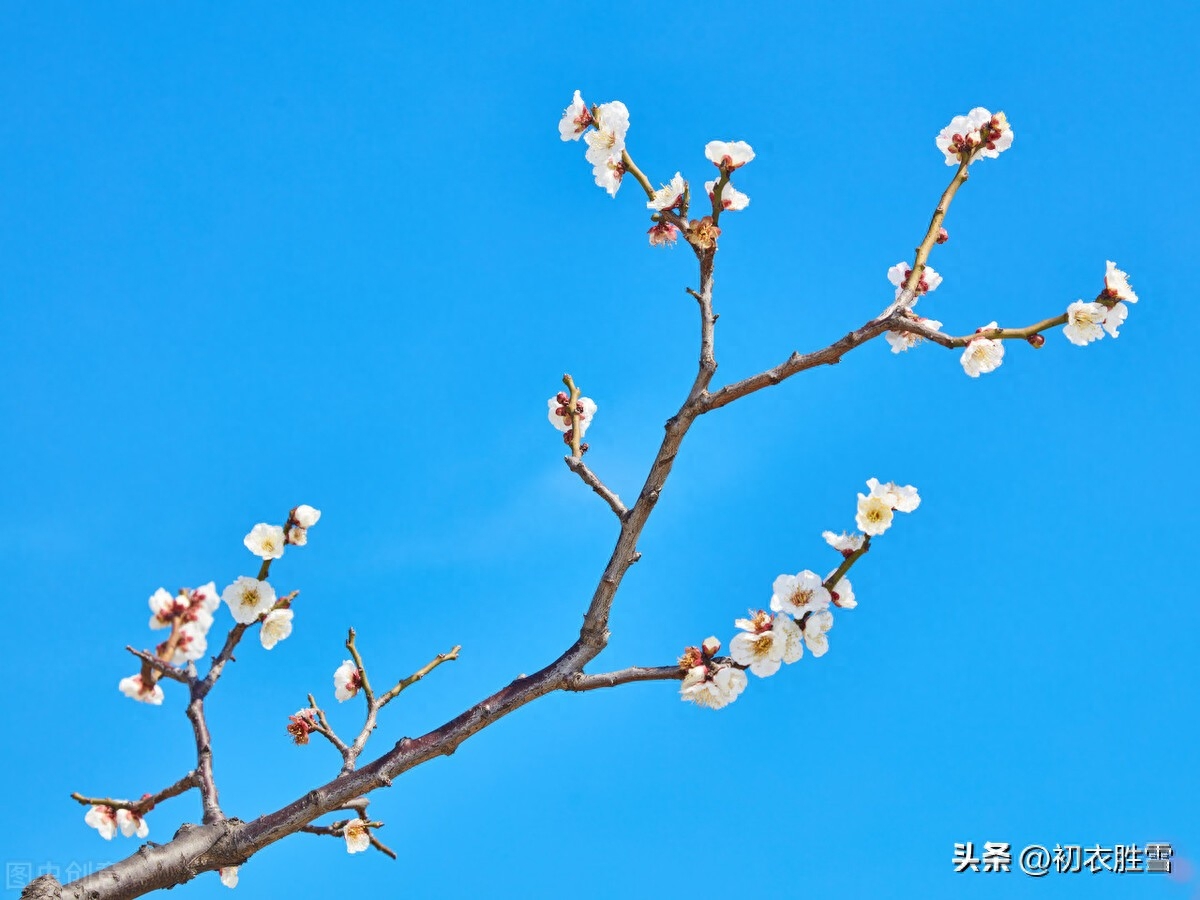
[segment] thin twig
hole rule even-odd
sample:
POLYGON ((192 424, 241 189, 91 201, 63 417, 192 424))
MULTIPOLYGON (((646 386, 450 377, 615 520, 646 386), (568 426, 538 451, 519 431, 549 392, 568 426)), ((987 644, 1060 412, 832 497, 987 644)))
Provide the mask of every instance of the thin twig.
POLYGON ((591 487, 593 491, 603 499, 617 516, 622 519, 627 515, 628 511, 618 496, 601 481, 580 458, 568 456, 563 459, 570 469, 580 476, 584 483, 591 487))
POLYGON ((152 795, 148 795, 138 800, 120 800, 112 798, 101 798, 87 797, 77 792, 70 794, 71 798, 84 805, 93 806, 105 806, 114 809, 126 809, 139 815, 144 815, 162 801, 178 796, 199 785, 196 771, 191 771, 174 784, 152 795))

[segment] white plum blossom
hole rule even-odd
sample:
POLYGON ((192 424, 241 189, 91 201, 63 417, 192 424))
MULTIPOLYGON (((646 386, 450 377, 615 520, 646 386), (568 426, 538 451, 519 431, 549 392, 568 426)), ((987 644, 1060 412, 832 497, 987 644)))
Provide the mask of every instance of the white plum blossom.
POLYGON ((220 597, 216 588, 215 582, 210 582, 194 590, 191 596, 194 608, 198 602, 200 610, 212 615, 220 605, 220 597))
POLYGON ((683 700, 693 702, 700 706, 715 709, 721 708, 734 701, 745 688, 747 683, 746 675, 742 670, 728 666, 720 668, 714 673, 710 673, 706 665, 701 664, 689 669, 683 681, 680 693, 683 700))
POLYGON ((967 115, 955 116, 935 139, 936 146, 944 153, 947 165, 956 166, 960 164, 965 153, 970 164, 982 157, 995 158, 1012 145, 1013 133, 1003 111, 994 114, 982 107, 973 108, 967 115))
POLYGON ((129 810, 123 808, 116 811, 116 822, 122 834, 126 837, 136 836, 140 838, 148 837, 149 829, 144 817, 129 810))
POLYGON ((1138 297, 1129 283, 1127 273, 1117 268, 1113 261, 1106 261, 1105 288, 1105 294, 1108 298, 1130 303, 1138 303, 1138 297))
POLYGON ((755 158, 755 153, 749 144, 744 141, 727 142, 723 141, 710 141, 705 148, 705 157, 719 167, 723 167, 732 170, 739 168, 755 158))
POLYGON ((770 609, 776 612, 786 612, 799 619, 807 612, 827 608, 831 599, 819 576, 809 570, 805 570, 795 575, 784 574, 777 577, 773 584, 773 592, 770 603, 770 609))
MULTIPOLYGON (((731 183, 726 183, 721 192, 721 204, 723 210, 738 211, 745 209, 750 204, 750 197, 736 189, 731 183)), ((705 188, 710 200, 714 199, 714 188, 717 182, 715 180, 705 182, 705 188)))
POLYGON ((160 586, 149 599, 149 606, 152 612, 149 624, 150 629, 160 629, 170 627, 172 619, 176 613, 176 598, 160 586))
POLYGON ((196 661, 203 657, 207 648, 206 629, 196 622, 189 622, 181 626, 179 632, 174 654, 171 661, 175 665, 179 666, 191 661, 196 661))
POLYGON ((251 624, 274 605, 277 596, 270 583, 247 576, 240 576, 235 582, 226 587, 222 593, 222 598, 229 607, 235 621, 242 624, 251 624))
POLYGON ((610 196, 615 197, 620 187, 625 170, 624 164, 619 155, 613 155, 593 164, 593 174, 596 185, 605 189, 610 196))
POLYGON ((882 497, 894 510, 907 513, 913 511, 919 506, 921 501, 917 490, 913 485, 900 486, 893 482, 882 484, 875 478, 869 478, 866 483, 872 496, 882 497))
POLYGON ((147 688, 143 681, 140 673, 120 680, 118 687, 121 692, 130 698, 153 705, 161 705, 165 696, 162 687, 156 683, 147 688))
POLYGON ((820 658, 828 651, 829 647, 827 633, 833 626, 833 614, 827 610, 823 610, 810 615, 804 626, 804 640, 814 657, 820 658))
POLYGON ((1119 336, 1118 330, 1125 321, 1128 314, 1128 308, 1124 302, 1117 302, 1111 309, 1107 310, 1102 327, 1114 338, 1119 336))
POLYGON ((282 556, 285 548, 284 529, 280 526, 259 523, 244 537, 244 545, 255 555, 263 559, 277 559, 282 556))
MULTIPOLYGON (((548 418, 550 422, 556 429, 565 434, 571 430, 571 416, 566 406, 568 399, 564 392, 548 400, 548 418)), ((597 405, 593 400, 587 397, 580 397, 578 401, 579 428, 580 432, 579 436, 581 441, 597 410, 597 405)))
POLYGON ((1078 300, 1070 304, 1067 309, 1067 323, 1062 330, 1071 343, 1082 346, 1104 337, 1104 324, 1109 311, 1101 303, 1078 300))
POLYGON ((278 642, 287 638, 292 632, 294 612, 289 608, 270 611, 263 620, 260 631, 260 639, 263 647, 268 650, 272 649, 278 642))
MULTIPOLYGON (((1001 340, 978 337, 970 340, 967 344, 961 357, 961 363, 967 375, 974 378, 984 373, 989 373, 1000 367, 1006 350, 1001 340)), ((987 331, 998 327, 997 322, 993 321, 977 331, 987 331)))
MULTIPOLYGON (((829 589, 833 604, 844 609, 854 609, 857 605, 852 585, 848 578, 841 577, 838 582, 829 589)), ((826 579, 827 580, 833 576, 834 572, 830 572, 826 579)))
POLYGON ((85 823, 89 826, 96 829, 105 840, 112 840, 117 831, 117 813, 113 808, 102 805, 93 805, 85 815, 85 823))
POLYGON ((287 531, 287 543, 297 546, 305 546, 307 543, 307 528, 299 525, 294 525, 287 531))
MULTIPOLYGON (((920 279, 913 289, 914 294, 919 297, 936 289, 942 282, 943 277, 928 265, 923 268, 920 279)), ((888 279, 896 288, 895 299, 899 300, 903 292, 903 287, 912 271, 911 267, 906 261, 901 261, 888 269, 887 275, 888 279)), ((937 323, 939 328, 941 323, 937 323)))
POLYGON ((588 146, 585 157, 593 166, 593 173, 597 185, 605 188, 610 195, 615 197, 625 171, 622 155, 625 148, 625 139, 629 124, 629 112, 621 101, 613 101, 597 107, 596 129, 587 132, 584 139, 588 146))
POLYGON ((361 686, 361 676, 355 663, 351 660, 346 660, 335 670, 334 677, 335 696, 338 701, 342 702, 356 695, 361 686))
POLYGON ((322 512, 306 504, 301 504, 292 511, 292 518, 295 523, 301 527, 306 529, 315 525, 319 520, 322 512))
POLYGON ((563 141, 578 140, 593 122, 590 111, 582 99, 580 90, 576 90, 571 104, 565 109, 559 124, 560 136, 563 141))
POLYGON ((680 204, 687 189, 687 185, 680 172, 676 172, 669 184, 664 185, 654 193, 653 198, 647 202, 647 208, 659 211, 675 208, 680 204))
MULTIPOLYGON (((908 350, 925 340, 921 335, 909 332, 895 331, 885 332, 885 338, 891 347, 892 352, 897 354, 908 350)), ((914 320, 934 330, 940 330, 943 326, 942 322, 913 315, 914 320)))
POLYGON ((824 531, 821 536, 832 548, 847 556, 861 549, 865 539, 864 535, 844 532, 837 534, 831 531, 824 531))
POLYGON ((370 846, 369 831, 362 819, 353 819, 342 828, 347 847, 347 852, 351 854, 364 851, 370 846))
POLYGON ((893 519, 893 506, 884 498, 875 494, 865 495, 859 492, 856 516, 856 523, 859 529, 867 535, 876 536, 882 534, 891 526, 893 519))
POLYGON ((226 867, 219 869, 219 875, 221 883, 228 888, 237 888, 239 877, 237 865, 232 867, 226 867))
POLYGON ((790 663, 799 659, 802 654, 800 627, 784 612, 773 617, 761 610, 750 619, 737 619, 735 625, 743 630, 730 641, 730 655, 735 662, 748 667, 753 674, 760 677, 767 677, 776 673, 784 661, 790 663))

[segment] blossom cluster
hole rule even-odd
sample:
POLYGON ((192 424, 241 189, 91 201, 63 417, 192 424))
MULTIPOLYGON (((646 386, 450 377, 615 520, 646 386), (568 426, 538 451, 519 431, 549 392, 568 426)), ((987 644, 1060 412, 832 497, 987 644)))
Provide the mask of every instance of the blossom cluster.
POLYGON ((112 840, 118 830, 125 837, 145 838, 150 831, 143 815, 126 808, 115 809, 106 805, 92 805, 84 816, 85 824, 96 829, 105 840, 112 840))
POLYGON ((582 137, 587 145, 585 157, 592 166, 596 183, 615 198, 626 170, 623 154, 625 149, 625 139, 629 126, 629 111, 621 101, 614 101, 589 108, 582 99, 581 92, 576 90, 571 104, 565 109, 559 127, 562 141, 578 140, 582 137))
POLYGON ((718 709, 735 701, 748 684, 745 669, 759 678, 773 676, 785 664, 793 664, 802 658, 806 647, 815 659, 829 652, 828 633, 833 625, 832 607, 849 610, 858 606, 851 582, 844 574, 856 557, 866 551, 870 538, 884 533, 892 523, 895 512, 911 512, 919 506, 920 498, 916 487, 882 483, 872 477, 867 483, 869 494, 859 494, 856 523, 861 533, 822 533, 826 542, 843 556, 843 564, 824 578, 809 570, 778 576, 774 581, 768 610, 751 610, 748 617, 734 620, 739 633, 731 639, 728 658, 717 658, 721 645, 717 637, 710 637, 699 647, 688 647, 678 662, 684 673, 681 698, 709 708, 718 709))
POLYGON ((994 114, 982 107, 977 107, 965 115, 955 116, 936 138, 936 144, 945 156, 947 165, 956 166, 964 162, 970 164, 981 158, 996 158, 1013 144, 1013 132, 1003 112, 994 114))
POLYGON ((1071 343, 1082 346, 1104 337, 1105 332, 1115 338, 1119 336, 1118 331, 1128 316, 1128 303, 1137 303, 1138 297, 1129 283, 1127 273, 1117 268, 1114 262, 1106 260, 1105 287, 1096 301, 1088 302, 1078 300, 1069 305, 1066 312, 1067 322, 1062 331, 1071 343))
MULTIPOLYGON (((228 606, 235 622, 247 626, 261 619, 260 638, 263 647, 269 650, 291 634, 294 613, 289 607, 276 608, 277 597, 274 589, 266 580, 241 575, 218 595, 214 581, 195 589, 183 588, 175 595, 160 587, 149 599, 151 614, 149 625, 152 629, 171 628, 168 638, 156 647, 156 656, 165 663, 176 666, 188 665, 200 659, 207 651, 207 634, 214 621, 214 615, 222 600, 228 606)), ((304 546, 307 542, 307 530, 320 520, 320 511, 308 505, 300 505, 291 510, 285 526, 257 523, 243 539, 244 546, 265 562, 280 558, 287 544, 304 546)), ((140 673, 121 679, 118 686, 122 693, 136 700, 154 705, 162 705, 164 693, 156 678, 140 673)))
MULTIPOLYGON (((548 420, 563 435, 564 443, 571 444, 574 439, 572 414, 569 408, 570 398, 566 392, 559 392, 556 396, 548 399, 548 420)), ((576 400, 574 413, 578 416, 580 441, 581 441, 597 410, 597 405, 591 398, 581 397, 576 400)))

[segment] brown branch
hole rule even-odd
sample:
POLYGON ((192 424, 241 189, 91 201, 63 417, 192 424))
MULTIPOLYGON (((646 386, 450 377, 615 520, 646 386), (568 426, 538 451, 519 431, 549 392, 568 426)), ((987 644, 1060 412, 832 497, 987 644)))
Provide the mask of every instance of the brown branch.
POLYGON ((191 771, 177 782, 153 795, 149 795, 138 800, 120 800, 112 798, 99 798, 87 797, 76 792, 71 793, 71 798, 84 805, 91 806, 105 806, 115 809, 126 809, 139 815, 143 815, 163 801, 180 795, 191 789, 199 786, 198 778, 195 771, 191 771))
POLYGON ((922 241, 915 250, 914 264, 904 283, 902 292, 893 305, 888 308, 887 314, 899 307, 910 307, 917 296, 915 290, 921 279, 931 250, 936 242, 947 211, 958 190, 968 179, 969 161, 960 161, 959 167, 941 196, 932 216, 930 224, 922 241))
POLYGON ((827 590, 831 590, 848 572, 859 559, 870 550, 871 535, 865 535, 862 546, 858 549, 845 556, 844 560, 839 566, 822 584, 827 590))
POLYGON ((138 650, 128 644, 125 649, 143 662, 142 678, 144 684, 153 684, 156 679, 152 678, 147 682, 147 668, 161 676, 186 684, 190 683, 192 679, 186 671, 170 664, 157 656, 146 651, 138 650))
POLYGON ((316 703, 314 696, 310 692, 307 696, 309 706, 315 713, 317 720, 317 725, 310 730, 325 737, 339 752, 345 760, 349 747, 335 732, 328 722, 324 712, 316 703))
POLYGON ((947 348, 965 347, 970 342, 977 339, 1010 340, 1027 340, 1031 337, 1056 326, 1063 325, 1068 321, 1068 314, 1064 313, 1021 328, 986 328, 969 335, 953 337, 931 328, 921 321, 906 317, 901 317, 892 323, 891 330, 905 332, 918 335, 947 348))
POLYGON ((669 680, 682 680, 686 673, 677 665, 656 667, 632 667, 610 672, 595 674, 577 673, 565 683, 564 690, 579 692, 618 686, 627 683, 669 680))
POLYGON ((456 645, 449 652, 437 654, 431 661, 411 675, 403 679, 381 696, 378 705, 380 709, 410 686, 423 678, 443 663, 456 660, 461 649, 461 645, 456 645))
POLYGON ((628 511, 617 494, 612 491, 595 475, 581 459, 573 456, 568 456, 563 459, 570 469, 578 475, 599 496, 603 499, 617 516, 622 519, 627 515, 628 511))
POLYGON ((563 375, 562 380, 564 384, 568 389, 568 401, 565 405, 571 420, 570 440, 571 458, 582 459, 581 443, 582 439, 580 425, 581 420, 578 406, 578 402, 581 396, 581 392, 575 384, 570 373, 563 375))

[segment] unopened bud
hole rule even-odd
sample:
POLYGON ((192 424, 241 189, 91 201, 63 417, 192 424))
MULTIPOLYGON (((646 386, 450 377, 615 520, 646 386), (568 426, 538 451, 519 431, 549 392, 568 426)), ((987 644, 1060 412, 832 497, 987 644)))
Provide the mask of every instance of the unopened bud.
POLYGON ((949 235, 947 229, 940 227, 938 233, 936 240, 936 244, 945 244, 949 239, 949 235))
POLYGON ((560 391, 556 396, 556 401, 560 404, 565 404, 569 401, 569 397, 567 393, 560 391))
POLYGON ((1035 348, 1040 348, 1045 344, 1045 339, 1043 335, 1039 333, 1034 333, 1036 334, 1029 335, 1026 339, 1031 346, 1035 348))
POLYGON ((702 643, 701 648, 705 659, 709 659, 716 655, 719 651, 721 647, 721 642, 715 636, 711 636, 702 643))

